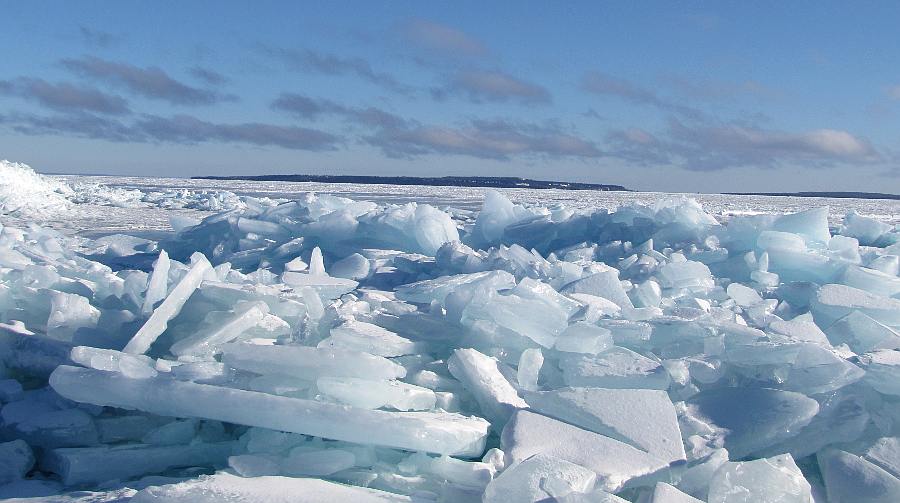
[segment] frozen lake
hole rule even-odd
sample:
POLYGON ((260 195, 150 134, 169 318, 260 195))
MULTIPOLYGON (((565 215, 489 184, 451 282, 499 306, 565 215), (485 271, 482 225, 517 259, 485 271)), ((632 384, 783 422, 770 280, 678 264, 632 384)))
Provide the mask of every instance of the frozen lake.
MULTIPOLYGON (((549 206, 559 204, 578 209, 604 208, 612 210, 624 204, 634 203, 651 204, 662 199, 688 197, 699 201, 706 210, 721 219, 736 215, 763 213, 790 213, 828 205, 831 224, 837 224, 843 216, 852 211, 894 224, 900 223, 900 201, 892 200, 729 195, 715 194, 688 194, 653 192, 618 192, 523 189, 499 189, 513 201, 520 204, 549 206)), ((412 201, 431 204, 441 208, 451 207, 477 211, 481 206, 485 188, 420 186, 333 184, 317 183, 202 180, 171 178, 90 176, 62 175, 54 177, 72 183, 95 183, 123 189, 137 189, 145 192, 187 189, 194 191, 230 191, 236 194, 277 199, 294 199, 308 192, 324 193, 381 203, 404 203, 412 201)), ((173 214, 201 217, 212 213, 196 210, 152 207, 126 208, 81 204, 63 218, 59 217, 45 223, 52 227, 94 234, 129 231, 133 233, 151 233, 170 230, 169 219, 173 214)))

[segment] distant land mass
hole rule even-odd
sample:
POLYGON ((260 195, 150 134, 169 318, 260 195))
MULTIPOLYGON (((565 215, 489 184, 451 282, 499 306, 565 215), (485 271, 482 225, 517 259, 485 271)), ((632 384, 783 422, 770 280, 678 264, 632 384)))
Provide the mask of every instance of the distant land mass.
POLYGON ((553 181, 537 180, 515 177, 452 176, 438 177, 342 175, 238 175, 236 176, 196 176, 191 179, 270 181, 333 183, 366 184, 416 185, 439 186, 547 189, 615 191, 632 191, 620 185, 553 181))
POLYGON ((814 192, 806 191, 804 192, 727 192, 722 194, 731 195, 752 195, 775 196, 802 197, 816 197, 839 198, 872 199, 877 199, 900 200, 900 195, 885 193, 859 192, 849 192, 845 191, 829 192, 814 192))

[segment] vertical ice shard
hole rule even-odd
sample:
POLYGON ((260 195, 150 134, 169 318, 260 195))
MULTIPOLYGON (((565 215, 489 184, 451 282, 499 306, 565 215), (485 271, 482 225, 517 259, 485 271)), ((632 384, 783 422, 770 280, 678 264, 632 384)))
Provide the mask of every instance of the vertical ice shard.
POLYGON ((189 298, 199 286, 207 274, 212 271, 212 267, 208 260, 199 252, 191 256, 194 262, 190 269, 169 294, 160 306, 156 308, 145 323, 124 348, 124 352, 136 354, 144 354, 161 334, 167 329, 169 321, 179 314, 182 308, 189 298))
POLYGON ((538 348, 529 348, 524 351, 520 357, 517 372, 517 379, 519 386, 523 389, 532 391, 537 389, 539 375, 544 359, 540 349, 538 348))
POLYGON ((170 263, 169 256, 165 250, 161 250, 159 255, 154 265, 154 269, 150 276, 143 303, 141 309, 141 313, 146 316, 151 314, 155 305, 166 297, 170 263))

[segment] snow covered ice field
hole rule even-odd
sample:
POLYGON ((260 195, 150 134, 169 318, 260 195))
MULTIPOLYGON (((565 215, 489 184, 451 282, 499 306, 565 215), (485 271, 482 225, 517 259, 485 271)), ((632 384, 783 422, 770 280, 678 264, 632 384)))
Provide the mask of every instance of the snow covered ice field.
POLYGON ((3 162, 0 173, 0 498, 28 497, 67 501, 174 501, 715 502, 900 502, 900 201, 704 195, 341 185, 109 177, 39 176, 27 167, 3 162))

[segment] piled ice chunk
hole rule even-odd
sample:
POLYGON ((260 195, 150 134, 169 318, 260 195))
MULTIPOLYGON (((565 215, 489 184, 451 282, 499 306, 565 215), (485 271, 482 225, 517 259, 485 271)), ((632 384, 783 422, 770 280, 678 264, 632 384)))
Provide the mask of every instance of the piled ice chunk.
POLYGON ((126 189, 103 184, 68 181, 63 178, 38 174, 29 165, 0 160, 0 205, 0 213, 27 219, 41 220, 54 217, 58 218, 76 209, 79 204, 120 207, 158 207, 168 209, 182 208, 216 212, 244 207, 244 201, 234 193, 226 191, 195 191, 187 189, 145 192, 137 189, 126 189))
POLYGON ((112 247, 135 267, 116 270, 78 255, 64 236, 37 226, 0 229, 0 497, 60 492, 143 501, 295 501, 531 501, 752 502, 895 501, 900 495, 900 292, 898 230, 854 213, 832 230, 822 209, 781 216, 736 217, 720 223, 690 199, 592 212, 517 206, 498 193, 489 192, 482 212, 468 221, 425 204, 383 205, 317 194, 282 203, 253 199, 199 222, 180 223, 178 234, 160 244, 112 237, 93 245, 112 247))

